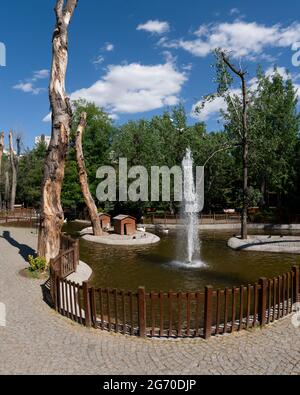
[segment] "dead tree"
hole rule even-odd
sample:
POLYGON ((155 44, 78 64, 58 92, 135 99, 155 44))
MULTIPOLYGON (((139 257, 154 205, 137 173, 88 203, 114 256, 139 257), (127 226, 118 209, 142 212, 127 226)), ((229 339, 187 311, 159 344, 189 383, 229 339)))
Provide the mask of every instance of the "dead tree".
POLYGON ((103 232, 101 227, 100 220, 96 205, 92 196, 89 189, 87 172, 86 170, 82 145, 82 140, 86 125, 87 113, 82 113, 80 118, 80 122, 77 129, 76 140, 76 155, 79 177, 82 192, 86 205, 88 209, 90 218, 92 223, 93 231, 95 236, 102 236, 103 232))
POLYGON ((5 170, 5 190, 4 194, 5 206, 7 210, 9 206, 10 194, 10 179, 9 170, 7 167, 5 170))
POLYGON ((12 179, 11 184, 10 207, 10 210, 14 212, 16 195, 17 183, 17 169, 16 158, 13 145, 13 133, 14 132, 10 131, 9 136, 10 160, 11 168, 12 179))
POLYGON ((240 78, 241 82, 242 90, 242 108, 241 131, 241 142, 243 149, 243 203, 241 225, 241 235, 242 239, 248 239, 248 225, 249 187, 248 183, 249 165, 249 144, 248 121, 248 113, 249 101, 246 80, 246 72, 241 69, 239 69, 231 63, 226 53, 221 51, 221 54, 223 61, 227 66, 236 76, 240 78))
POLYGON ((55 9, 56 19, 56 24, 52 41, 52 64, 50 80, 49 93, 50 104, 52 112, 52 130, 51 139, 45 162, 42 189, 41 214, 41 224, 39 233, 38 250, 39 256, 45 257, 48 263, 59 254, 60 246, 60 235, 64 220, 64 215, 61 202, 61 193, 64 174, 65 160, 68 148, 69 140, 69 136, 72 120, 72 112, 69 100, 65 91, 65 83, 68 60, 68 31, 71 20, 78 2, 78 0, 57 0, 55 9))

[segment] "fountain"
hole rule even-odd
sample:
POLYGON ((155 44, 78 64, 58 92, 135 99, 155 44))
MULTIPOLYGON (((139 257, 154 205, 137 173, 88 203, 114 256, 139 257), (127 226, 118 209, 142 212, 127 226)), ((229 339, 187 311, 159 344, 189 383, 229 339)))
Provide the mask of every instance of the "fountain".
POLYGON ((199 268, 207 267, 207 265, 200 261, 201 243, 199 237, 198 223, 199 205, 199 201, 197 193, 194 172, 194 163, 192 153, 190 149, 186 149, 186 154, 182 162, 182 166, 184 179, 184 188, 183 203, 181 209, 181 217, 184 222, 184 234, 183 238, 181 233, 179 236, 178 249, 177 253, 178 261, 172 262, 178 266, 183 266, 187 268, 199 268))
POLYGON ((184 179, 184 198, 181 213, 181 217, 184 218, 186 225, 185 237, 186 243, 186 263, 191 264, 195 261, 195 259, 199 260, 200 256, 200 244, 198 226, 198 200, 197 196, 194 176, 193 159, 192 153, 190 149, 187 149, 186 154, 183 160, 182 164, 184 179))

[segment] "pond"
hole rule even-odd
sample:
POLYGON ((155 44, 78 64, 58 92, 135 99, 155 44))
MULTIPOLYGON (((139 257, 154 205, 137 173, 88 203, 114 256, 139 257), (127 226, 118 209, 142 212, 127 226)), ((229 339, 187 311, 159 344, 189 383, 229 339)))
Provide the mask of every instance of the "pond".
MULTIPOLYGON (((142 247, 117 247, 100 245, 81 240, 80 245, 81 259, 93 268, 93 275, 90 283, 96 287, 105 287, 129 290, 135 290, 140 286, 145 286, 148 291, 194 291, 203 290, 206 285, 211 285, 215 288, 222 288, 243 285, 256 282, 260 277, 272 278, 290 270, 292 266, 300 262, 300 255, 253 252, 244 252, 234 251, 227 247, 227 241, 233 235, 233 231, 228 232, 220 231, 206 231, 200 232, 201 248, 201 260, 205 265, 197 267, 180 266, 175 263, 178 250, 178 241, 181 236, 180 231, 175 231, 165 235, 158 233, 161 238, 161 242, 155 245, 142 247)), ((85 227, 81 224, 72 223, 65 226, 64 230, 73 236, 78 236, 78 231, 85 227)))

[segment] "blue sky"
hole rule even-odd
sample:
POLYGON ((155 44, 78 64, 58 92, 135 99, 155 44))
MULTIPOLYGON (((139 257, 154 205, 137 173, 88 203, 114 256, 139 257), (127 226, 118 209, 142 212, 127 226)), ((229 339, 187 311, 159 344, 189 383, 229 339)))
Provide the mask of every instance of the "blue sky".
MULTIPOLYGON (((214 91, 211 50, 216 46, 222 46, 230 50, 238 63, 241 58, 249 73, 249 84, 254 76, 257 65, 261 63, 267 72, 276 63, 284 76, 284 68, 288 68, 298 88, 300 68, 292 65, 292 44, 300 41, 300 22, 296 19, 300 14, 299 2, 292 0, 281 2, 257 0, 250 2, 213 0, 209 2, 190 0, 153 0, 149 1, 131 0, 111 0, 106 2, 97 0, 79 0, 70 31, 70 56, 66 88, 72 98, 83 97, 95 101, 111 113, 117 124, 131 119, 146 118, 162 113, 165 109, 179 102, 184 104, 188 113, 190 124, 198 120, 192 116, 192 108, 203 95, 214 91)), ((0 42, 5 43, 7 50, 7 67, 0 67, 0 129, 7 132, 11 128, 22 134, 26 146, 33 146, 34 136, 50 133, 50 123, 43 120, 49 113, 48 92, 48 72, 51 62, 51 38, 55 20, 53 10, 56 0, 16 0, 12 2, 1 2, 0 42)), ((204 110, 201 120, 206 120, 209 130, 223 127, 217 123, 219 108, 224 105, 217 101, 204 110)))

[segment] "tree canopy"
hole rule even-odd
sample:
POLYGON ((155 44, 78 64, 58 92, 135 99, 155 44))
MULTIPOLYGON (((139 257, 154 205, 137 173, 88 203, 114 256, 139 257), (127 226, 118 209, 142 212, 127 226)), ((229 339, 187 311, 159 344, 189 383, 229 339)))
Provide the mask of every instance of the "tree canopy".
MULTIPOLYGON (((189 125, 184 107, 180 105, 153 118, 130 121, 117 127, 107 114, 95 104, 80 100, 73 103, 74 109, 73 125, 66 164, 62 196, 64 209, 83 210, 84 204, 79 183, 75 152, 75 132, 82 112, 87 112, 87 126, 83 141, 83 148, 90 189, 99 209, 108 211, 141 212, 147 208, 170 210, 178 210, 179 206, 160 203, 98 203, 96 197, 96 191, 99 181, 96 177, 97 168, 104 165, 114 166, 117 172, 119 158, 127 158, 129 167, 143 164, 149 171, 151 166, 169 166, 180 165, 187 147, 191 147, 196 165, 205 165, 205 211, 217 211, 223 208, 242 208, 242 159, 240 154, 239 123, 236 110, 242 105, 240 95, 234 94, 227 98, 227 110, 222 113, 224 121, 224 131, 207 132, 205 123, 189 125)), ((276 68, 272 75, 266 76, 259 68, 255 81, 249 92, 248 124, 249 130, 249 204, 253 206, 260 205, 263 209, 274 205, 274 199, 279 205, 283 203, 287 206, 295 207, 300 195, 299 180, 300 175, 299 154, 300 150, 299 129, 300 118, 297 109, 297 95, 292 81, 282 77, 276 68)), ((38 207, 40 203, 42 171, 46 150, 46 145, 42 143, 31 150, 27 150, 20 159, 18 182, 17 201, 28 206, 38 207)), ((223 94, 222 80, 219 80, 219 94, 223 94)))

